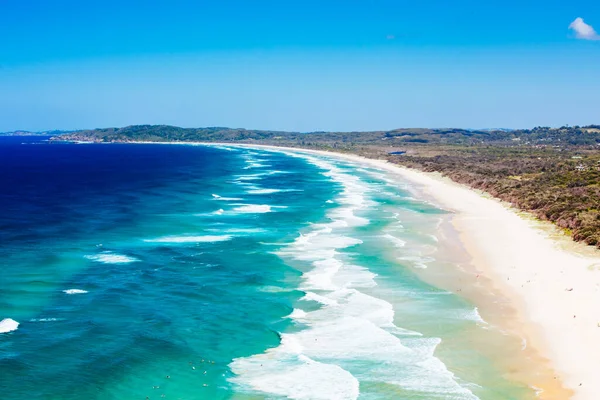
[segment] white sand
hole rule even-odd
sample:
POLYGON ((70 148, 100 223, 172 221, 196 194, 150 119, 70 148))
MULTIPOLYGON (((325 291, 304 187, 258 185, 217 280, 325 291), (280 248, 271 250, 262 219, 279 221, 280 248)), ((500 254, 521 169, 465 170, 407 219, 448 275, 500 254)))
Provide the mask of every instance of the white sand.
MULTIPOLYGON (((524 217, 500 202, 435 174, 426 173, 391 164, 385 161, 368 159, 359 156, 310 150, 284 149, 289 150, 330 156, 360 163, 396 174, 414 184, 418 190, 432 198, 444 208, 454 212, 452 222, 467 250, 473 259, 474 267, 495 283, 496 288, 518 308, 524 330, 531 332, 529 344, 549 359, 565 386, 574 391, 573 400, 600 400, 600 252, 571 242, 569 238, 550 237, 552 230, 548 224, 524 217)), ((271 146, 248 146, 265 148, 271 146)))
POLYGON ((476 267, 492 280, 508 299, 512 300, 524 319, 525 329, 534 332, 532 346, 549 359, 565 385, 575 392, 573 399, 600 399, 600 286, 600 252, 570 242, 571 238, 552 239, 548 225, 529 218, 523 218, 514 210, 493 199, 484 196, 466 187, 434 175, 399 167, 391 166, 403 177, 416 184, 446 208, 455 212, 452 221, 476 267))

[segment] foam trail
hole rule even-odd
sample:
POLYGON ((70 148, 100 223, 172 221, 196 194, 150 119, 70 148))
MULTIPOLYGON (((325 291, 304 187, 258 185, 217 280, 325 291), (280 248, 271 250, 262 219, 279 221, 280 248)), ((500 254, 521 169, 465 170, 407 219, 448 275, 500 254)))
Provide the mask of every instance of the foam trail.
MULTIPOLYGON (((211 144, 211 147, 218 149, 219 149, 232 152, 238 151, 238 149, 232 147, 228 147, 223 145, 217 145, 211 144)), ((204 144, 198 144, 201 145, 206 145, 204 144)))
POLYGON ((83 294, 88 293, 88 291, 80 289, 65 289, 67 290, 63 290, 63 292, 70 295, 77 294, 83 294))
POLYGON ((285 206, 281 206, 259 205, 254 205, 247 204, 243 205, 240 205, 232 210, 235 212, 240 213, 267 213, 271 212, 275 208, 286 208, 285 206))
POLYGON ((237 181, 243 181, 260 180, 264 174, 254 174, 252 175, 242 175, 237 177, 237 181))
POLYGON ((306 312, 300 309, 294 309, 292 313, 286 317, 295 320, 301 320, 305 318, 307 314, 306 312))
POLYGON ((411 263, 410 264, 413 268, 422 269, 426 269, 427 267, 427 263, 434 262, 432 261, 436 260, 430 257, 418 256, 401 256, 403 257, 398 257, 398 260, 403 261, 411 263))
POLYGON ((405 241, 394 236, 389 234, 386 234, 381 237, 388 239, 397 247, 403 247, 407 244, 406 243, 405 241))
POLYGON ((64 319, 62 318, 40 318, 38 319, 30 319, 30 322, 53 322, 64 321, 64 319))
POLYGON ((240 234, 247 233, 252 234, 259 233, 263 233, 267 232, 265 229, 261 228, 230 228, 224 229, 220 228, 222 229, 206 229, 206 231, 215 232, 227 233, 228 234, 232 233, 237 234, 242 233, 240 234))
POLYGON ((471 311, 464 314, 462 318, 466 320, 468 320, 473 321, 479 324, 487 324, 487 323, 481 316, 477 307, 474 307, 471 311))
POLYGON ((269 194, 281 192, 285 191, 282 189, 278 189, 260 188, 256 188, 254 189, 248 190, 247 193, 252 194, 269 194))
POLYGON ((338 366, 319 362, 301 354, 303 348, 292 335, 282 335, 281 345, 262 354, 247 358, 239 358, 234 360, 230 366, 233 372, 239 376, 230 380, 255 391, 270 393, 292 399, 320 400, 341 399, 357 399, 359 392, 359 382, 349 372, 338 366))
POLYGON ((205 235, 203 236, 165 236, 153 239, 144 239, 145 242, 152 243, 204 243, 217 242, 228 241, 233 237, 230 235, 205 235))
POLYGON ((6 333, 14 331, 18 330, 17 329, 20 324, 16 321, 10 318, 7 318, 0 321, 0 333, 6 333))
POLYGON ((118 254, 108 251, 99 254, 93 255, 85 255, 84 258, 94 261, 106 264, 124 264, 141 261, 139 259, 132 257, 124 255, 118 254))
POLYGON ((212 194, 212 196, 214 200, 223 201, 240 201, 244 200, 242 198, 224 197, 214 194, 212 194))
POLYGON ((251 162, 245 167, 243 168, 246 169, 261 168, 270 167, 270 165, 269 164, 265 164, 258 162, 251 162))

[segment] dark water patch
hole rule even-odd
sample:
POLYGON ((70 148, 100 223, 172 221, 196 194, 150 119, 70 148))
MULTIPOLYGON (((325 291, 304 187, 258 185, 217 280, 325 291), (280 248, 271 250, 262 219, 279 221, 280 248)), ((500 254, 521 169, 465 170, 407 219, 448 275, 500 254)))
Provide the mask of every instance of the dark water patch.
POLYGON ((225 201, 214 201, 212 194, 240 198, 244 197, 244 187, 228 184, 246 164, 243 158, 222 150, 190 146, 50 144, 27 146, 0 139, 0 167, 11 173, 0 175, 0 256, 4 260, 1 283, 0 317, 12 317, 22 324, 17 331, 1 336, 0 386, 6 399, 74 399, 155 398, 163 394, 187 398, 226 398, 232 394, 229 365, 234 358, 260 353, 279 344, 278 332, 286 330, 292 322, 286 317, 293 309, 292 304, 303 295, 298 291, 269 292, 265 287, 296 287, 301 274, 268 252, 278 246, 262 244, 292 241, 301 226, 320 218, 327 207, 313 207, 331 197, 329 181, 299 160, 272 155, 269 168, 296 171, 282 179, 277 174, 265 176, 261 184, 284 189, 289 185, 308 187, 302 192, 282 192, 243 203, 290 207, 265 214, 239 214, 223 219, 194 215, 233 207, 225 201), (176 244, 143 242, 148 239, 179 235, 232 235, 228 242, 176 244), (261 233, 236 231, 255 228, 261 233))

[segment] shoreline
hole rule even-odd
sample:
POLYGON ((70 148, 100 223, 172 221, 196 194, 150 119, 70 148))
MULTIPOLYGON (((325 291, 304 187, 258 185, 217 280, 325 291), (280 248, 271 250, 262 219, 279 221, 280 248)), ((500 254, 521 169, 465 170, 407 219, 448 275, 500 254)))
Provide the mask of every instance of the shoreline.
POLYGON ((455 271, 457 276, 471 274, 472 289, 460 294, 473 302, 490 321, 523 340, 521 354, 512 364, 522 370, 536 364, 536 371, 508 371, 518 380, 535 389, 541 399, 595 400, 600 390, 596 369, 600 363, 600 253, 557 233, 558 229, 548 222, 538 221, 530 214, 510 207, 499 200, 437 174, 415 170, 383 160, 372 159, 357 155, 318 150, 255 144, 191 142, 127 142, 145 144, 168 144, 237 147, 297 152, 335 158, 378 169, 400 177, 412 183, 415 191, 442 208, 451 212, 450 225, 470 259, 467 271, 455 271))
MULTIPOLYGON (((356 155, 316 150, 259 145, 232 144, 234 146, 300 152, 341 159, 376 168, 401 177, 416 185, 417 191, 451 212, 450 222, 471 260, 470 267, 482 280, 472 282, 489 293, 481 299, 481 292, 466 296, 481 308, 483 314, 494 322, 508 327, 510 332, 523 338, 524 357, 535 362, 549 362, 551 369, 546 375, 556 372, 557 376, 540 377, 541 382, 525 382, 533 388, 539 389, 539 398, 587 400, 596 399, 600 389, 596 370, 600 363, 600 255, 586 246, 573 242, 568 237, 556 235, 557 229, 548 222, 538 221, 518 210, 512 209, 498 200, 436 174, 414 170, 382 160, 370 159, 356 155), (502 301, 509 301, 501 306, 511 308, 509 320, 493 321, 501 316, 485 315, 502 301)), ((213 145, 233 146, 224 142, 213 145)))

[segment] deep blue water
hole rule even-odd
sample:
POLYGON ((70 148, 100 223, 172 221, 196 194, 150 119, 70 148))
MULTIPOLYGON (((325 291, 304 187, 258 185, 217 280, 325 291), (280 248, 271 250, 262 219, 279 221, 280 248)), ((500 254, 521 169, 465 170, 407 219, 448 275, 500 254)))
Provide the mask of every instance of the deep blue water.
MULTIPOLYGON (((493 392, 468 384, 479 374, 456 376, 433 354, 437 344, 464 328, 478 329, 479 320, 472 306, 456 296, 421 282, 413 271, 435 261, 430 254, 437 242, 431 238, 443 212, 414 198, 377 171, 362 170, 316 157, 296 157, 276 152, 177 145, 85 144, 48 143, 42 138, 1 138, 0 143, 0 317, 19 322, 18 329, 0 334, 0 390, 3 399, 152 399, 357 398, 477 398, 509 398, 515 393, 524 398, 525 389, 496 377, 493 392)), ((478 368, 493 371, 493 364, 461 347, 455 355, 472 357, 478 368)))

